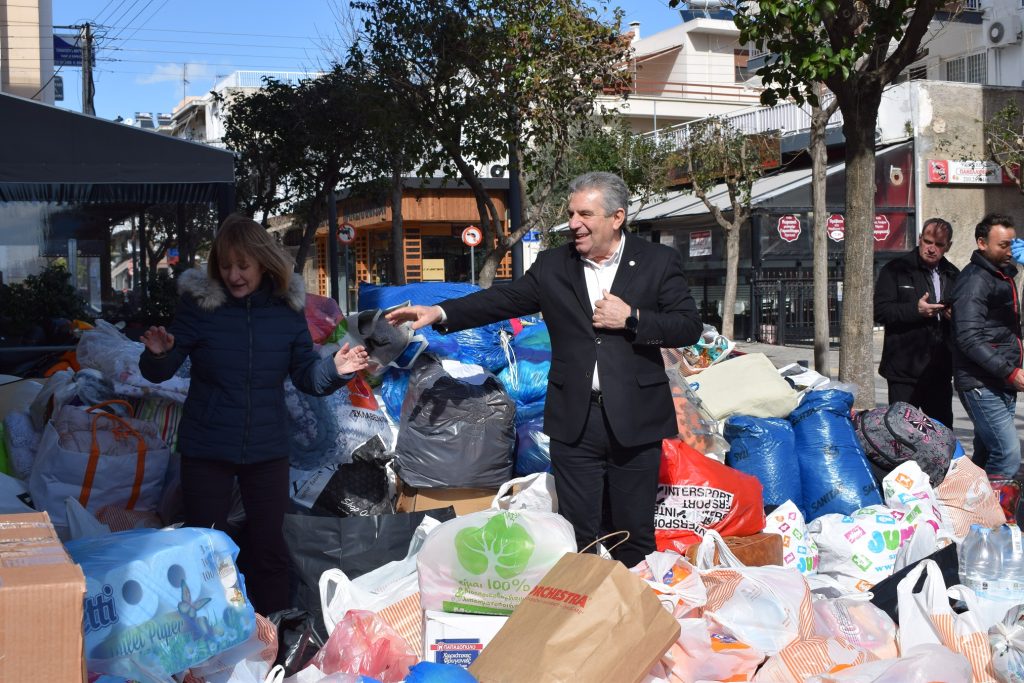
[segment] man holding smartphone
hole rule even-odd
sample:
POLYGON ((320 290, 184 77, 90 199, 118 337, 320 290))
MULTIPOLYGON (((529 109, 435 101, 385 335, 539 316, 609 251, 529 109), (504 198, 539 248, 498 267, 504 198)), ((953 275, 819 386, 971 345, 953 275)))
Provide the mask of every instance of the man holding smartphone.
POLYGON ((887 379, 889 402, 903 401, 918 407, 929 416, 952 428, 952 404, 951 307, 948 300, 959 272, 945 257, 952 243, 952 225, 942 218, 929 218, 924 224, 917 248, 895 259, 882 268, 875 288, 874 303, 874 320, 885 327, 885 334, 879 374, 887 379))

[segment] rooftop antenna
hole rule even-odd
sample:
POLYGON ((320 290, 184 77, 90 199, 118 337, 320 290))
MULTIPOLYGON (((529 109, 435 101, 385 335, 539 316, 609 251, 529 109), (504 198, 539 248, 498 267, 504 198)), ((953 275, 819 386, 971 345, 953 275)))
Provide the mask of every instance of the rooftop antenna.
POLYGON ((184 101, 187 96, 187 87, 190 83, 187 77, 188 71, 188 64, 186 61, 183 65, 182 81, 183 93, 182 101, 184 101))

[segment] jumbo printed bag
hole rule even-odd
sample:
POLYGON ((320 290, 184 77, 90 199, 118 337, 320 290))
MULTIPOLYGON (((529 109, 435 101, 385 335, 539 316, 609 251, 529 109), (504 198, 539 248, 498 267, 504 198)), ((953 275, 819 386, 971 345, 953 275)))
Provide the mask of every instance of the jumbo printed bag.
POLYGON ((820 552, 819 573, 831 576, 846 588, 865 593, 875 584, 890 576, 895 571, 895 562, 901 545, 914 535, 914 527, 905 521, 906 517, 903 513, 878 505, 857 510, 848 515, 828 514, 814 520, 809 524, 808 529, 820 552))
POLYGON ((792 500, 788 500, 767 515, 765 532, 779 534, 783 540, 783 566, 796 569, 805 575, 811 575, 817 572, 820 556, 816 543, 809 533, 803 515, 792 500))
POLYGON ((662 445, 662 456, 655 512, 655 530, 657 549, 684 552, 686 547, 700 542, 708 529, 712 529, 723 535, 746 536, 761 532, 765 525, 761 485, 756 477, 737 471, 701 454, 678 439, 665 439, 662 445))

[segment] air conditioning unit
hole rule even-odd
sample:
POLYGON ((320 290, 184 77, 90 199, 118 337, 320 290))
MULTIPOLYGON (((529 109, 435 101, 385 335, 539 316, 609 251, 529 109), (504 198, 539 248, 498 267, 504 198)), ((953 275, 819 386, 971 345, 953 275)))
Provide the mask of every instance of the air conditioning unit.
POLYGON ((1022 23, 1019 15, 997 15, 990 20, 983 23, 987 41, 990 46, 997 47, 1020 43, 1022 39, 1022 23))

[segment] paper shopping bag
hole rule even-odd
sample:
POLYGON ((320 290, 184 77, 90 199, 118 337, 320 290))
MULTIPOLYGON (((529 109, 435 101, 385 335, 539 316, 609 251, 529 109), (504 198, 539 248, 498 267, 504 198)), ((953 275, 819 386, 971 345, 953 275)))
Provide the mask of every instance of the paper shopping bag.
POLYGON ((679 637, 681 627, 646 583, 620 563, 593 555, 569 553, 564 555, 530 592, 469 669, 481 683, 558 683, 564 681, 587 681, 591 683, 631 683, 641 681, 650 669, 679 637))

